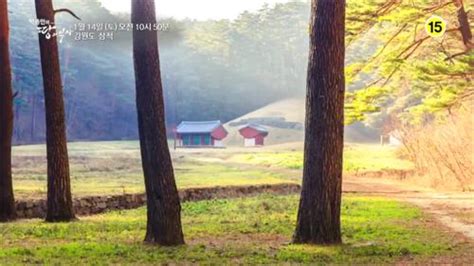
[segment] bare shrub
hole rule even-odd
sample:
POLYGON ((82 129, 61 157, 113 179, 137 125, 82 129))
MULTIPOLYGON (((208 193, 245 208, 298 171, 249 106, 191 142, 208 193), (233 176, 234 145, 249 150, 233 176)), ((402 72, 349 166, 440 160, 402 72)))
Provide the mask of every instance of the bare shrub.
POLYGON ((474 190, 474 179, 473 162, 474 158, 473 149, 473 132, 472 100, 470 102, 449 113, 441 120, 440 119, 432 121, 422 126, 399 126, 399 136, 403 143, 402 154, 414 163, 417 172, 419 176, 429 178, 432 186, 442 188, 456 188, 465 191, 474 190))

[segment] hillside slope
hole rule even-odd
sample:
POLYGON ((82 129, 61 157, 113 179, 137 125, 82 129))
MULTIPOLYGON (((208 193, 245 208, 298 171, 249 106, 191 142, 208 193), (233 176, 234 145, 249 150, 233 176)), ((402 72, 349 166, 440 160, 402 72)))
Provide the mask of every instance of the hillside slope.
MULTIPOLYGON (((302 98, 290 98, 275 102, 226 123, 224 127, 229 131, 229 135, 225 140, 226 145, 235 146, 242 145, 243 140, 238 131, 240 127, 248 123, 253 123, 265 126, 270 133, 264 142, 269 145, 280 144, 291 142, 300 142, 304 140, 304 132, 305 100, 302 98)), ((360 123, 346 127, 346 133, 345 135, 346 141, 355 142, 374 142, 378 141, 378 130, 367 127, 360 123)))

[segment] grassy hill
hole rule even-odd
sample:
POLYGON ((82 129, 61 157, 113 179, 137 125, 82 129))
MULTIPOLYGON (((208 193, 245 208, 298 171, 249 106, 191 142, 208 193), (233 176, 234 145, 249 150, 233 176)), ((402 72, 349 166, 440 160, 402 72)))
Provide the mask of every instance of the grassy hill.
MULTIPOLYGON (((248 123, 256 123, 264 126, 268 129, 269 134, 265 141, 269 145, 280 144, 292 142, 300 142, 304 140, 305 99, 301 98, 290 98, 270 104, 231 121, 225 124, 226 129, 229 131, 229 135, 225 140, 226 145, 234 146, 235 145, 242 145, 243 140, 238 131, 240 127, 248 123)), ((358 123, 346 127, 346 141, 355 142, 378 142, 378 130, 367 127, 360 123, 358 123)))

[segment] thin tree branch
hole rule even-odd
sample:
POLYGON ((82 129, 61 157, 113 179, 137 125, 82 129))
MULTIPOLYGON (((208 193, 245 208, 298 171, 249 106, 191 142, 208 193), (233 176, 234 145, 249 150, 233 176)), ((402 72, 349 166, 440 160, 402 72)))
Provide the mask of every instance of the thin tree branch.
POLYGON ((408 59, 410 56, 414 54, 417 49, 421 46, 422 42, 419 42, 410 52, 403 57, 404 60, 408 59))
POLYGON ((75 18, 79 20, 81 20, 75 13, 70 10, 66 8, 60 8, 62 9, 58 9, 54 10, 54 14, 56 15, 58 13, 64 12, 68 13, 75 18))
POLYGON ((376 10, 376 15, 379 16, 384 15, 388 13, 392 10, 400 5, 402 1, 396 0, 392 0, 390 1, 384 5, 377 11, 376 10))
MULTIPOLYGON (((408 56, 412 55, 414 51, 415 50, 425 41, 432 38, 431 36, 427 36, 414 42, 407 47, 399 54, 397 58, 398 58, 402 57, 405 53, 409 51, 410 51, 411 48, 415 49, 411 51, 408 56), (414 48, 412 47, 416 47, 414 48)), ((450 32, 454 32, 459 30, 459 28, 451 28, 453 29, 448 29, 447 28, 446 33, 450 32)), ((405 56, 402 58, 406 59, 409 57, 405 56)))
POLYGON ((381 50, 375 55, 369 59, 364 62, 365 65, 362 67, 361 67, 355 71, 353 76, 356 76, 363 70, 364 66, 366 66, 369 64, 370 64, 381 55, 388 46, 403 30, 407 28, 408 24, 406 23, 399 28, 396 33, 394 33, 388 41, 383 45, 381 50))
POLYGON ((372 59, 375 59, 383 53, 383 52, 387 47, 402 31, 407 28, 408 24, 406 22, 385 44, 384 44, 382 48, 372 59))
POLYGON ((460 56, 468 54, 469 50, 465 51, 457 53, 454 54, 449 56, 445 59, 443 60, 446 61, 450 61, 455 58, 459 56, 460 56))
POLYGON ((423 11, 428 12, 434 12, 447 6, 454 3, 452 2, 454 1, 448 1, 442 4, 437 5, 429 7, 423 9, 423 11))
POLYGON ((385 87, 389 82, 395 74, 401 67, 402 63, 398 63, 400 64, 392 71, 384 82, 381 87, 385 87))

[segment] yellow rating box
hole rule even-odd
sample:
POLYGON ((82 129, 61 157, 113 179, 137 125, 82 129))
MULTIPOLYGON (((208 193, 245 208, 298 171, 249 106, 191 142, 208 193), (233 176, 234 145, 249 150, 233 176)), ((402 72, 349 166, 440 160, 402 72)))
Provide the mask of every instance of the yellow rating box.
POLYGON ((431 16, 426 22, 425 24, 425 28, 428 35, 432 37, 439 37, 443 36, 446 31, 447 25, 446 21, 442 18, 438 16, 431 16))

